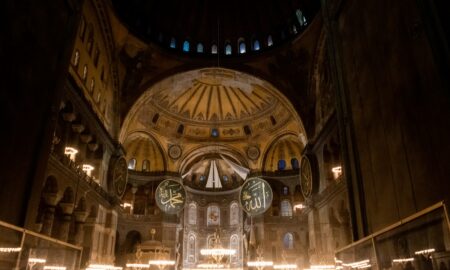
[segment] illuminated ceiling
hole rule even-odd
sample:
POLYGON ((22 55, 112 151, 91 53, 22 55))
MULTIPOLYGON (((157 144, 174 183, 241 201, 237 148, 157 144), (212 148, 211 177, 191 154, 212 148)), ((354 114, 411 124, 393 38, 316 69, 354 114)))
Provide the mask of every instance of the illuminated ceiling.
MULTIPOLYGON (((255 171, 261 171, 265 160, 265 171, 273 171, 277 169, 272 160, 285 156, 288 165, 285 169, 292 169, 289 162, 294 157, 298 159, 306 139, 305 133, 301 120, 292 106, 282 94, 270 84, 256 77, 232 70, 219 68, 206 68, 177 74, 161 81, 150 87, 131 108, 124 122, 119 139, 124 145, 127 155, 127 159, 138 158, 138 166, 147 159, 157 167, 151 166, 151 171, 159 171, 163 168, 168 171, 183 173, 187 168, 183 165, 188 157, 218 153, 218 146, 230 149, 229 157, 241 164, 247 163, 248 168, 255 171), (286 134, 290 134, 290 139, 283 138, 283 143, 275 143, 286 134), (270 162, 263 156, 270 155, 270 162), (292 150, 284 149, 294 145, 292 150), (161 160, 166 160, 167 164, 163 165, 161 160)), ((209 158, 217 159, 217 156, 209 158)))

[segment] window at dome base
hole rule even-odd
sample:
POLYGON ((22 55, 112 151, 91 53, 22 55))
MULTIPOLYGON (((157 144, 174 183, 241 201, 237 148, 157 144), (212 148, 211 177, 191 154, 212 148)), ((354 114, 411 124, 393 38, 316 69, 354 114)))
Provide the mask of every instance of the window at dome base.
POLYGON ((297 9, 296 12, 296 16, 298 21, 300 25, 301 26, 305 26, 307 25, 307 21, 305 16, 303 14, 300 9, 297 9))
POLYGON ((269 47, 273 45, 273 40, 271 35, 269 35, 267 39, 267 46, 269 46, 269 47))
POLYGON ((133 170, 135 170, 136 166, 136 159, 132 158, 134 159, 130 159, 128 163, 128 169, 133 170))
POLYGON ((292 158, 291 161, 291 165, 293 170, 298 170, 299 168, 299 162, 297 158, 292 158))
POLYGON ((239 52, 242 54, 246 53, 246 46, 244 42, 240 42, 239 45, 239 52))
POLYGON ((260 44, 258 40, 255 40, 253 44, 253 50, 255 51, 259 51, 260 49, 260 44))
POLYGON ((204 52, 204 48, 202 43, 198 43, 197 46, 197 52, 199 53, 203 53, 204 52))
POLYGON ((190 48, 190 46, 189 41, 185 40, 187 41, 184 41, 183 46, 183 51, 185 52, 189 52, 190 48))
POLYGON ((227 44, 225 47, 225 55, 231 55, 232 53, 232 48, 230 44, 227 44))
POLYGON ((213 54, 217 54, 218 50, 217 45, 213 44, 211 48, 211 53, 213 54))
POLYGON ((176 42, 175 38, 171 38, 170 44, 170 48, 176 48, 176 42))
POLYGON ((219 136, 219 132, 217 128, 212 128, 211 131, 211 136, 214 137, 218 137, 219 136))

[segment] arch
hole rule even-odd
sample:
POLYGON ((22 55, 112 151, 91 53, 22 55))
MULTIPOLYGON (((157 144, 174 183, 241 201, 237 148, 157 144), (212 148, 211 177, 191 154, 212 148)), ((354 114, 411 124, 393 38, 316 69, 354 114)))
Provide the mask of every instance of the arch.
POLYGON ((215 204, 210 204, 212 205, 208 205, 207 210, 207 216, 206 218, 207 222, 207 226, 213 226, 220 225, 220 210, 219 206, 215 204))
POLYGON ((86 30, 86 20, 84 16, 85 15, 83 15, 80 20, 79 37, 80 37, 82 41, 84 41, 86 30))
POLYGON ((231 55, 232 53, 232 47, 230 43, 226 43, 225 46, 224 51, 225 55, 231 55))
POLYGON ((204 51, 204 47, 202 43, 198 43, 197 46, 196 50, 198 54, 199 53, 203 53, 204 51))
POLYGON ((55 176, 51 175, 50 174, 47 178, 43 188, 43 191, 41 192, 46 193, 57 194, 58 192, 58 182, 55 176))
POLYGON ((293 214, 291 202, 288 200, 282 200, 280 204, 281 216, 286 217, 292 217, 292 213, 293 214))
POLYGON ((235 225, 239 224, 239 206, 237 202, 235 201, 233 201, 230 205, 230 225, 235 225))
POLYGON ((246 52, 246 48, 247 50, 245 40, 243 38, 239 38, 238 41, 238 45, 240 55, 241 54, 245 54, 246 52))
POLYGON ((259 40, 255 39, 253 42, 253 51, 259 51, 260 49, 260 44, 259 40))
POLYGON ((194 233, 190 232, 188 235, 187 248, 187 261, 191 263, 195 263, 196 261, 196 236, 194 233))
POLYGON ((294 237, 292 233, 290 232, 288 232, 284 235, 283 240, 283 245, 285 249, 293 249, 294 247, 294 237))
POLYGON ((190 44, 188 40, 186 40, 183 42, 183 46, 182 48, 183 52, 189 52, 190 50, 190 44))
POLYGON ((284 185, 282 194, 285 196, 289 195, 289 187, 285 186, 284 185))
POLYGON ((79 63, 80 55, 80 53, 78 49, 76 50, 75 50, 72 64, 75 68, 78 67, 79 63))
POLYGON ((123 249, 126 254, 128 254, 135 253, 137 245, 141 243, 142 238, 140 232, 136 231, 137 230, 133 230, 128 232, 125 238, 124 244, 123 245, 123 249))
POLYGON ((273 39, 271 35, 270 34, 267 38, 267 46, 269 47, 273 46, 273 39))
POLYGON ((192 225, 196 225, 197 223, 197 207, 196 203, 192 202, 189 204, 188 215, 188 224, 192 225))
POLYGON ((67 187, 64 192, 63 195, 62 200, 61 198, 60 203, 74 203, 74 192, 72 188, 73 187, 67 187))
POLYGON ((93 92, 95 88, 95 78, 91 78, 91 80, 89 90, 91 92, 93 92))
POLYGON ((293 157, 292 159, 291 157, 291 168, 294 170, 299 170, 299 162, 297 158, 293 157))
POLYGON ((176 40, 173 36, 170 41, 169 47, 173 49, 177 48, 176 47, 176 40))
POLYGON ((92 53, 92 51, 94 43, 94 31, 92 23, 91 22, 88 26, 88 37, 86 47, 89 54, 90 56, 92 53))
POLYGON ((281 170, 279 171, 285 170, 286 166, 286 161, 283 159, 279 160, 278 161, 278 170, 281 170))
POLYGON ((86 64, 83 66, 83 70, 82 79, 85 84, 86 83, 88 74, 88 68, 86 64))
POLYGON ((143 161, 142 166, 142 171, 144 172, 148 172, 150 169, 150 161, 146 159, 146 160, 143 161))
POLYGON ((232 234, 230 238, 230 249, 232 249, 236 250, 236 253, 233 255, 231 255, 231 262, 235 262, 238 261, 240 252, 240 245, 239 236, 236 234, 232 234))
POLYGON ((128 169, 131 170, 135 170, 136 168, 136 160, 137 159, 133 158, 129 160, 128 163, 128 169))
POLYGON ((216 44, 212 44, 211 49, 211 54, 217 54, 218 52, 218 46, 216 44))

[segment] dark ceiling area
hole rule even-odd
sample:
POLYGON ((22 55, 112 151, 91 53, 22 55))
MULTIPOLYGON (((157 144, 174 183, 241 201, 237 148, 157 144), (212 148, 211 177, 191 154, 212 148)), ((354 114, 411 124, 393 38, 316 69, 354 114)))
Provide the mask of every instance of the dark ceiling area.
POLYGON ((267 0, 251 0, 241 1, 237 0, 219 1, 195 0, 178 1, 172 0, 161 1, 149 0, 112 0, 114 9, 120 19, 130 30, 136 36, 147 42, 155 42, 168 49, 195 55, 213 55, 212 48, 213 44, 218 46, 218 53, 232 56, 237 55, 252 54, 274 47, 299 35, 309 24, 320 9, 320 1, 314 0, 285 0, 281 1, 267 0), (200 52, 198 46, 199 42, 202 48, 200 52), (228 44, 229 51, 225 51, 228 44))

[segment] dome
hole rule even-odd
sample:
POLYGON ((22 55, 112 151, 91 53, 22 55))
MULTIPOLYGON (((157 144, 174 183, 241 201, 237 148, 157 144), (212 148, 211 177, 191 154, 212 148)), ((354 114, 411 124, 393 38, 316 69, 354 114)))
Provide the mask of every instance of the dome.
POLYGON ((240 1, 236 0, 218 1, 189 0, 185 1, 125 0, 113 0, 113 7, 120 20, 137 36, 147 42, 151 41, 171 50, 194 55, 210 55, 218 53, 226 55, 237 55, 250 54, 268 49, 296 37, 307 27, 318 11, 320 7, 319 1, 311 0, 285 0, 281 1, 261 0, 254 0, 240 1))
MULTIPOLYGON (((294 119, 300 121, 295 111, 278 90, 266 82, 252 76, 233 70, 218 68, 204 68, 175 75, 152 86, 143 94, 135 104, 128 115, 129 119, 137 117, 139 124, 134 127, 128 127, 126 121, 124 127, 128 129, 142 129, 149 128, 165 136, 182 137, 187 139, 202 140, 214 138, 218 140, 240 140, 255 136, 272 132, 279 130, 294 119)), ((297 126, 295 131, 301 133, 304 128, 297 126)))

